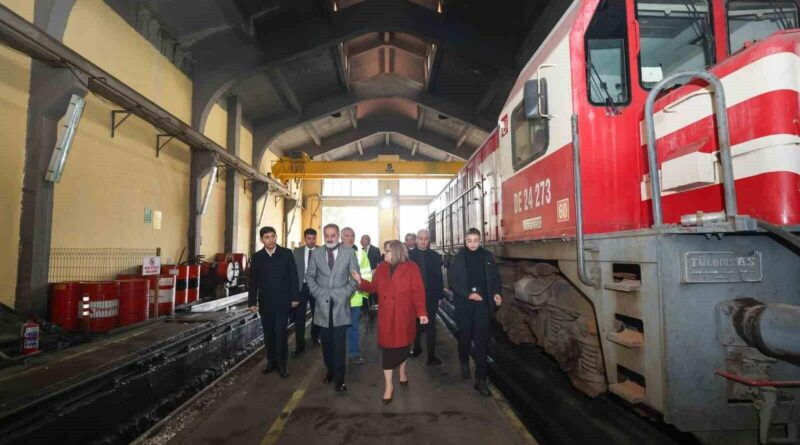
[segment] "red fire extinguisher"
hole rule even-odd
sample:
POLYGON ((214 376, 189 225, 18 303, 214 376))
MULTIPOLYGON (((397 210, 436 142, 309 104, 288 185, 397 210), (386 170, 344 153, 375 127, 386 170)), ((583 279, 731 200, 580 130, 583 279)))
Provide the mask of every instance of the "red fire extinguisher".
POLYGON ((28 355, 38 353, 39 339, 39 325, 33 321, 29 321, 22 325, 21 332, 22 344, 21 351, 23 355, 28 355))

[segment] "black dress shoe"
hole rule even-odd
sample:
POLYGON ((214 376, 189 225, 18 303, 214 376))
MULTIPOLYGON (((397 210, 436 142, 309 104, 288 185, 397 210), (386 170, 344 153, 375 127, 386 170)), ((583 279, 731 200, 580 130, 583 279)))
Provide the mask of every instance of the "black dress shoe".
POLYGON ((323 383, 326 384, 332 383, 333 381, 333 376, 330 374, 326 374, 323 379, 323 383))
POLYGON ((469 379, 470 377, 470 371, 469 364, 467 363, 461 363, 461 375, 462 379, 469 379))
POLYGON ((487 384, 486 381, 481 379, 482 380, 476 380, 474 386, 474 387, 482 396, 489 397, 491 394, 487 384))
POLYGON ((433 357, 428 359, 426 365, 429 366, 440 366, 442 365, 442 361, 439 359, 435 357, 433 357))
POLYGON ((346 384, 343 383, 335 387, 335 391, 338 392, 346 392, 347 390, 346 384))
POLYGON ((292 352, 292 356, 295 357, 296 357, 304 353, 305 349, 304 347, 299 347, 301 348, 297 348, 292 352))
POLYGON ((403 381, 399 381, 400 386, 405 388, 406 387, 408 386, 409 381, 407 380, 403 381))
MULTIPOLYGON (((391 403, 393 396, 393 389, 392 392, 389 398, 382 398, 382 403, 383 405, 387 405, 390 403, 391 403)), ((401 383, 402 385, 402 382, 401 383)))
POLYGON ((282 378, 284 379, 289 377, 290 373, 289 372, 286 368, 281 368, 279 369, 278 370, 278 375, 282 378))
POLYGON ((268 364, 262 369, 262 373, 264 374, 268 374, 275 370, 276 368, 277 367, 273 364, 268 364))
POLYGON ((422 352, 423 352, 421 348, 415 348, 413 349, 412 349, 409 355, 413 358, 418 356, 422 354, 422 352))

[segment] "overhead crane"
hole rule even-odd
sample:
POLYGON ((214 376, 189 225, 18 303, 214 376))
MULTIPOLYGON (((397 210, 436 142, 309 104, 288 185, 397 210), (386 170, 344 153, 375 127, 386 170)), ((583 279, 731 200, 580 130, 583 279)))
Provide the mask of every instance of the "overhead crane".
POLYGON ((465 162, 459 161, 440 162, 432 161, 373 160, 369 161, 322 161, 312 160, 307 155, 300 158, 281 158, 272 166, 272 177, 280 181, 287 181, 291 179, 373 178, 382 179, 417 178, 449 178, 455 175, 463 166, 465 162))

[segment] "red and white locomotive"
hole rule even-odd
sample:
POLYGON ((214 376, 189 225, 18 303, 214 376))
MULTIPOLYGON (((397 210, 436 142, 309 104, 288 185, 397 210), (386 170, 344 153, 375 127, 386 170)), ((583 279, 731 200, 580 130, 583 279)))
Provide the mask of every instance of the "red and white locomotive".
POLYGON ((796 385, 800 377, 800 251, 796 233, 800 224, 800 34, 796 1, 710 0, 575 0, 522 71, 500 115, 496 129, 430 207, 433 246, 448 255, 463 244, 464 229, 478 226, 485 234, 485 245, 501 259, 508 304, 497 315, 513 341, 535 343, 554 356, 577 388, 593 397, 609 390, 632 404, 642 404, 659 413, 664 421, 709 443, 796 442, 800 412, 796 385), (686 86, 671 82, 672 75, 688 72, 686 86), (645 110, 652 92, 652 111, 645 110))

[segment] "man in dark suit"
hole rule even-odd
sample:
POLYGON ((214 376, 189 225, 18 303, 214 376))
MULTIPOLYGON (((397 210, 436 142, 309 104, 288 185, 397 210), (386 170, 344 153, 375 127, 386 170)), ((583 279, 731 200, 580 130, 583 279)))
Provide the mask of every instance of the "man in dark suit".
MULTIPOLYGON (((366 252, 368 260, 369 261, 371 270, 374 271, 379 263, 382 262, 382 256, 380 250, 376 247, 371 245, 371 239, 369 235, 363 235, 360 240, 360 243, 362 247, 360 252, 358 253, 359 263, 363 252, 366 252)), ((377 298, 375 294, 369 294, 368 304, 367 308, 369 313, 369 308, 373 307, 376 304, 377 298)))
POLYGON ((260 313, 267 352, 267 365, 262 372, 267 373, 277 369, 281 378, 287 378, 289 374, 287 367, 287 328, 289 310, 299 305, 299 283, 296 266, 290 250, 277 245, 276 229, 268 226, 261 228, 259 233, 264 248, 254 254, 251 263, 250 279, 248 301, 251 311, 260 313))
POLYGON ((435 320, 440 300, 443 294, 442 258, 440 254, 430 249, 430 231, 422 229, 417 233, 416 242, 417 248, 409 251, 409 259, 415 262, 419 267, 424 283, 426 298, 426 305, 429 321, 428 325, 420 325, 417 320, 417 333, 414 345, 410 355, 416 357, 422 353, 421 342, 422 332, 426 333, 427 352, 427 366, 439 366, 443 363, 435 355, 435 349, 437 333, 435 320))
POLYGON ((413 233, 407 233, 404 238, 406 247, 407 248, 409 252, 417 248, 416 242, 417 240, 417 236, 413 233))
MULTIPOLYGON (((304 230, 304 239, 305 245, 297 248, 293 252, 298 278, 300 285, 300 302, 298 306, 293 309, 295 328, 295 342, 296 348, 293 352, 293 357, 303 353, 305 349, 305 324, 309 301, 311 305, 312 319, 314 314, 315 304, 315 299, 311 297, 309 289, 305 279, 305 272, 307 268, 308 261, 313 251, 316 247, 317 231, 311 228, 304 230)), ((312 345, 319 345, 319 327, 312 323, 311 328, 311 335, 312 345)))
POLYGON ((360 243, 362 247, 362 250, 367 252, 367 256, 372 270, 376 269, 378 264, 382 261, 381 256, 380 250, 376 247, 371 245, 371 239, 369 235, 363 235, 360 240, 360 243))

